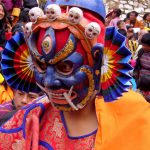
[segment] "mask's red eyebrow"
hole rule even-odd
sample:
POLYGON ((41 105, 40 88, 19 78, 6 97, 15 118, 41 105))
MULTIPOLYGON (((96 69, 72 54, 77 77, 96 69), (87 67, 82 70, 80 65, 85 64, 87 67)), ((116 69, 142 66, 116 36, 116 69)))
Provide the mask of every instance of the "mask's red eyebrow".
POLYGON ((46 29, 43 29, 41 28, 37 36, 38 36, 37 43, 36 42, 38 52, 42 55, 42 47, 41 44, 42 46, 42 41, 44 36, 46 32, 46 29))
POLYGON ((55 53, 56 53, 63 49, 67 42, 70 34, 69 30, 66 28, 67 29, 59 30, 55 30, 56 45, 55 53))

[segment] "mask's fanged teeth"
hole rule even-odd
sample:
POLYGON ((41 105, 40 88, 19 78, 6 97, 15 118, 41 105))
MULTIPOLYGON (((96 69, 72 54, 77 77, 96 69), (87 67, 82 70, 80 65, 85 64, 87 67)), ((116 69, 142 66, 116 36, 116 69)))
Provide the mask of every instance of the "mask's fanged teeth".
POLYGON ((48 91, 46 89, 36 82, 36 83, 39 87, 40 88, 45 92, 52 106, 54 107, 54 103, 52 102, 52 98, 48 91))
POLYGON ((80 110, 81 109, 86 105, 78 104, 77 104, 77 106, 80 110))
POLYGON ((36 84, 40 87, 38 88, 42 88, 40 89, 47 93, 46 89, 36 82, 36 84))
POLYGON ((72 86, 69 91, 68 94, 68 95, 70 98, 72 93, 73 87, 74 86, 72 86))
POLYGON ((52 103, 52 98, 50 94, 49 95, 47 91, 46 94, 48 96, 48 100, 49 99, 52 106, 53 107, 55 107, 53 101, 52 103))
POLYGON ((67 93, 63 93, 63 94, 66 99, 66 100, 69 104, 74 110, 78 110, 78 109, 73 103, 72 101, 71 103, 71 100, 68 95, 67 93))

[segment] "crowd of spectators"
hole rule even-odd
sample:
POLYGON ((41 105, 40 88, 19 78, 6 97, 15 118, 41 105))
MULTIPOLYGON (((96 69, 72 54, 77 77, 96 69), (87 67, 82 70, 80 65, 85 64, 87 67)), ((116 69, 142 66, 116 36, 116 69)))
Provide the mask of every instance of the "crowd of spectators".
POLYGON ((150 102, 150 66, 150 17, 150 12, 145 13, 142 20, 139 20, 138 17, 139 14, 135 11, 132 11, 127 14, 126 13, 126 18, 121 18, 122 10, 117 8, 107 14, 106 19, 106 23, 104 24, 108 27, 113 26, 118 30, 118 32, 126 37, 126 45, 130 51, 131 51, 132 55, 130 62, 131 66, 133 67, 133 71, 131 73, 134 82, 133 84, 136 84, 136 89, 134 87, 134 90, 136 90, 141 93, 145 98, 146 100, 150 102))

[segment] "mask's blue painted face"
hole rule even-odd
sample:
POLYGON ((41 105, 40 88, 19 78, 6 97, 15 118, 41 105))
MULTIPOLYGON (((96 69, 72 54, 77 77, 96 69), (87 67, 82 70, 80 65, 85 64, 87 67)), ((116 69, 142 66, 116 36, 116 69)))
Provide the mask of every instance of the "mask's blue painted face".
POLYGON ((49 98, 53 105, 62 110, 77 110, 83 108, 86 104, 88 100, 90 100, 95 90, 99 90, 100 71, 103 46, 101 44, 95 43, 96 39, 91 42, 92 40, 87 38, 85 33, 85 28, 76 25, 68 26, 67 20, 65 21, 60 19, 60 20, 51 23, 47 22, 47 24, 42 23, 37 25, 30 36, 28 41, 28 45, 31 51, 35 66, 34 73, 35 79, 40 88, 42 88, 47 94, 49 98))
POLYGON ((83 64, 83 59, 82 55, 76 52, 73 52, 72 54, 65 59, 53 65, 47 63, 46 66, 47 66, 44 71, 40 72, 40 69, 38 69, 39 65, 35 70, 35 78, 38 83, 43 87, 45 88, 45 89, 55 106, 62 108, 62 105, 65 109, 69 109, 71 108, 70 106, 72 102, 73 108, 75 108, 76 110, 77 104, 79 108, 80 106, 79 105, 82 101, 87 95, 89 86, 89 82, 88 77, 84 71, 81 71, 83 67, 87 68, 91 68, 87 66, 85 67, 83 64))

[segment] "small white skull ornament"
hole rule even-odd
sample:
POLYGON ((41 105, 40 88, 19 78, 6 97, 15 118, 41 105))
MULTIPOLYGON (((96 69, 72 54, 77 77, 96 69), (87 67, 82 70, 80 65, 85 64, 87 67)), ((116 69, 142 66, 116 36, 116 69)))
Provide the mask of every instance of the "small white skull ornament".
POLYGON ((30 9, 29 13, 29 17, 31 22, 36 23, 37 21, 38 16, 39 17, 43 17, 44 15, 44 13, 42 9, 38 7, 32 7, 34 8, 30 9))
POLYGON ((46 14, 47 18, 51 21, 53 21, 58 18, 61 14, 61 9, 59 5, 53 4, 51 4, 47 6, 46 9, 46 14))
POLYGON ((27 24, 26 22, 25 29, 25 33, 27 37, 29 37, 32 31, 32 25, 33 23, 32 22, 28 22, 27 24))
POLYGON ((73 24, 80 24, 78 23, 82 20, 83 16, 83 12, 80 8, 76 7, 72 7, 69 11, 68 18, 69 22, 73 24))
POLYGON ((101 30, 101 29, 98 23, 94 22, 92 22, 88 24, 85 29, 85 34, 88 39, 92 39, 96 37, 100 34, 101 30))

